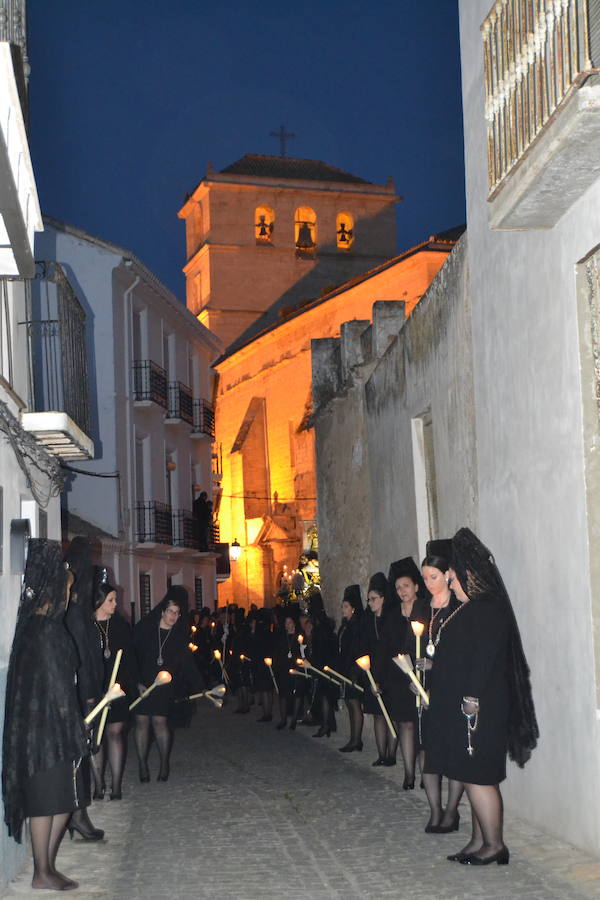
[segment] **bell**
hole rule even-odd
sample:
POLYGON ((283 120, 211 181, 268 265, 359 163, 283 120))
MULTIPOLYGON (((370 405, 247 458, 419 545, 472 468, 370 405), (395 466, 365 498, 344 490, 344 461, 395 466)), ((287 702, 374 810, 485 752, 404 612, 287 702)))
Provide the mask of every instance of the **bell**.
POLYGON ((296 243, 296 248, 303 250, 310 250, 314 248, 315 244, 312 237, 312 232, 309 224, 303 221, 300 226, 296 243))
POLYGON ((261 238, 268 237, 270 233, 270 229, 265 220, 265 216, 261 214, 258 226, 259 230, 258 233, 258 237, 261 238))

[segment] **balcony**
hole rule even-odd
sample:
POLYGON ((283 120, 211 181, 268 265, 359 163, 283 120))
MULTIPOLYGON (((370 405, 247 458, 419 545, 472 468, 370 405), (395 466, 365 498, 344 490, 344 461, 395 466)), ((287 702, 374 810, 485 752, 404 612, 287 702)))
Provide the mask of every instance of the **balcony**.
POLYGON ((215 434, 215 417, 214 408, 212 404, 205 400, 193 400, 193 413, 192 436, 206 436, 214 440, 215 434))
POLYGON ((173 545, 173 517, 171 507, 165 504, 155 501, 149 501, 136 505, 137 541, 140 543, 173 545))
POLYGON ((133 384, 134 400, 137 404, 148 406, 153 403, 167 409, 168 403, 167 376, 165 370, 149 359, 133 362, 133 384))
POLYGON ((173 542, 174 546, 178 547, 198 550, 200 546, 197 523, 191 511, 185 510, 179 510, 173 514, 173 542))
POLYGON ((488 170, 488 200, 490 204, 490 224, 495 228, 551 228, 600 174, 600 85, 598 76, 600 61, 600 17, 596 0, 497 0, 482 26, 486 99, 488 170))
POLYGON ((90 417, 86 349, 86 315, 60 265, 53 263, 38 263, 38 272, 32 288, 32 318, 18 324, 26 326, 30 342, 33 391, 33 410, 20 415, 23 429, 30 432, 53 454, 63 459, 90 459, 94 453, 94 446, 90 436, 90 417))
POLYGON ((194 415, 192 393, 190 388, 180 382, 173 382, 168 385, 168 406, 165 421, 168 424, 176 424, 184 422, 190 425, 194 425, 194 415))

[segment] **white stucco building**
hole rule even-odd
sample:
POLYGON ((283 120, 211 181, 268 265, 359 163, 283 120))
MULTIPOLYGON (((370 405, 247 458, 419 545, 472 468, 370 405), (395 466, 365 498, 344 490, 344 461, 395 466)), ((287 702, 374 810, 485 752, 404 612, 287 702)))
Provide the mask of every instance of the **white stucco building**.
POLYGON ((324 592, 332 610, 338 606, 344 587, 408 554, 421 557, 428 537, 449 537, 462 525, 470 525, 493 551, 515 607, 530 667, 541 739, 524 771, 511 765, 503 793, 510 809, 553 835, 600 856, 600 144, 599 21, 596 5, 580 0, 560 3, 500 0, 490 9, 490 0, 461 0, 460 8, 468 231, 410 317, 376 302, 371 321, 345 323, 339 340, 313 341, 313 382, 318 476, 320 565, 324 592), (346 522, 359 523, 344 541, 346 522))
MULTIPOLYGON (((210 549, 200 550, 192 516, 193 499, 202 489, 212 496, 212 440, 214 433, 210 361, 218 355, 220 344, 132 253, 75 228, 47 219, 44 232, 36 243, 36 259, 51 270, 57 263, 73 286, 87 316, 86 354, 90 376, 90 425, 96 451, 93 461, 69 465, 63 498, 65 534, 85 534, 94 541, 96 559, 109 568, 120 590, 121 608, 137 617, 161 600, 169 583, 182 584, 189 590, 190 602, 213 606, 216 598, 215 553, 210 549)), ((43 306, 46 301, 43 283, 33 300, 43 306)))

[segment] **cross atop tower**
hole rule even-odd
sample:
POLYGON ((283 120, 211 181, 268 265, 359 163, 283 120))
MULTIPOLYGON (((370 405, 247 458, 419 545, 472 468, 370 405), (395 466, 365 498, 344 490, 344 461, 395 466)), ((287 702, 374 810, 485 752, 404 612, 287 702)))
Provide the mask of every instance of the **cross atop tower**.
POLYGON ((287 132, 284 125, 281 125, 279 131, 272 131, 270 134, 271 137, 279 138, 280 142, 280 153, 281 157, 286 157, 286 142, 290 139, 295 138, 295 133, 287 132))

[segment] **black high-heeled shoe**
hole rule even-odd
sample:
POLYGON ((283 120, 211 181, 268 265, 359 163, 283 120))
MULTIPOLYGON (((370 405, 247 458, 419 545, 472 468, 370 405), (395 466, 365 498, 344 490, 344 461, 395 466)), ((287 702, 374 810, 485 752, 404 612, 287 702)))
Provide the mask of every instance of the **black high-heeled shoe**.
POLYGON ((314 738, 320 738, 324 736, 328 737, 329 738, 331 734, 331 730, 330 728, 326 728, 320 727, 318 731, 311 736, 314 738))
POLYGON ((170 768, 168 762, 165 766, 161 766, 157 777, 157 781, 163 782, 167 782, 169 778, 170 772, 170 768))
POLYGON ((485 858, 478 857, 476 854, 469 854, 460 859, 459 862, 464 865, 483 866, 495 863, 498 865, 509 865, 510 854, 508 848, 504 847, 497 853, 489 857, 485 858))
POLYGON ((116 800, 121 800, 122 798, 122 794, 121 790, 117 790, 119 791, 111 791, 110 795, 110 799, 111 801, 116 800))
POLYGON ((281 721, 275 726, 276 728, 276 730, 282 730, 285 728, 286 728, 287 723, 284 719, 283 721, 281 721))
POLYGON ((289 725, 289 729, 293 731, 296 729, 297 721, 297 719, 296 718, 292 718, 289 725))
POLYGON ((440 824, 436 826, 430 826, 430 830, 426 833, 444 834, 459 830, 460 814, 457 812, 453 821, 450 825, 444 826, 440 824))
POLYGON ((92 797, 93 800, 102 800, 104 799, 106 787, 105 787, 104 783, 99 787, 95 785, 92 797))
POLYGON ((451 861, 462 862, 463 858, 464 860, 468 854, 465 854, 461 852, 457 852, 457 853, 449 855, 445 858, 449 861, 451 861))
POLYGON ((371 763, 372 767, 377 767, 385 765, 385 762, 383 758, 379 757, 372 764, 371 763))
POLYGON ((147 763, 139 762, 139 781, 142 783, 148 783, 150 780, 150 776, 148 768, 147 763))
POLYGON ((407 777, 409 776, 405 776, 403 783, 403 790, 407 791, 408 790, 413 790, 415 785, 414 776, 412 780, 407 777))
POLYGON ((387 767, 391 767, 396 765, 397 763, 396 758, 394 757, 386 757, 383 761, 383 765, 387 767))
POLYGON ((343 752, 344 753, 358 751, 356 752, 361 752, 363 748, 362 741, 354 743, 349 742, 345 745, 339 748, 338 747, 339 752, 343 752))
POLYGON ((94 828, 90 831, 86 830, 72 820, 68 825, 67 828, 70 838, 72 841, 74 832, 77 832, 84 841, 95 842, 102 840, 104 837, 105 832, 101 829, 94 828))

